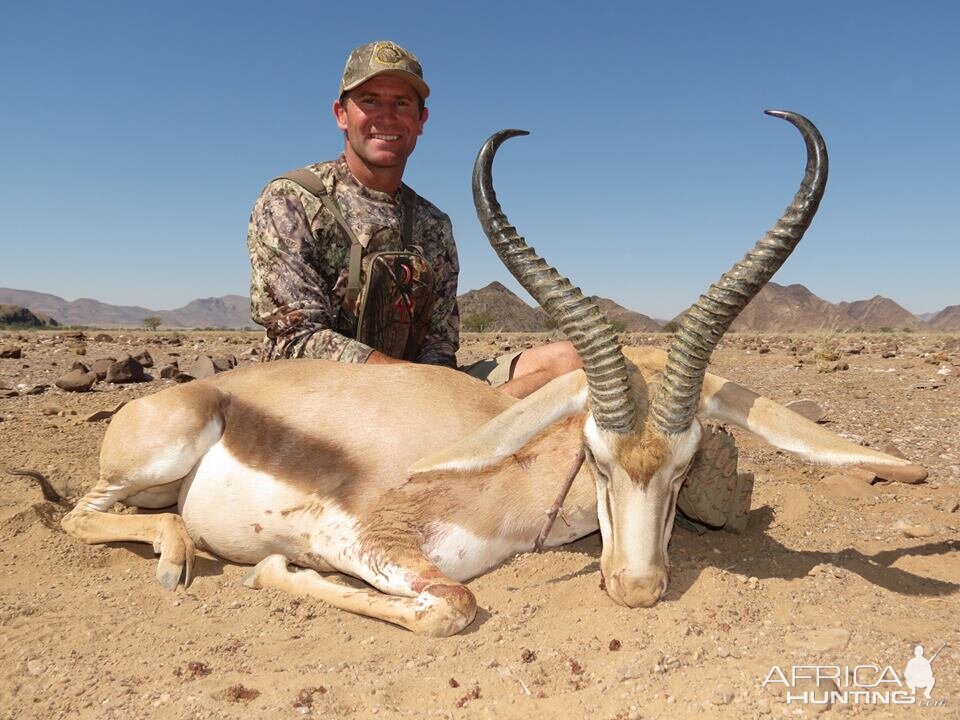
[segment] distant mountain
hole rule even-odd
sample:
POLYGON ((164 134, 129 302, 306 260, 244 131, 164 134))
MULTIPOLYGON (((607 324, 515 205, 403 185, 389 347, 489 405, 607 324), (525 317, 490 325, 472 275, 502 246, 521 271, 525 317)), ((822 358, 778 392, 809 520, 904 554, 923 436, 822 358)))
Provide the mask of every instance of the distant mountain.
POLYGON ((161 311, 156 314, 162 318, 164 325, 176 327, 215 327, 232 328, 255 327, 251 314, 250 297, 235 295, 222 296, 193 300, 184 307, 170 311, 161 311))
POLYGON ((867 300, 832 304, 818 297, 801 284, 783 286, 770 281, 746 307, 731 327, 735 331, 846 330, 857 328, 868 330, 878 330, 882 328, 903 328, 918 329, 924 327, 925 323, 890 299, 880 296, 867 300))
POLYGON ((849 302, 841 302, 835 305, 839 317, 847 319, 850 324, 845 327, 862 327, 866 329, 895 328, 899 329, 904 328, 917 329, 923 325, 922 321, 890 299, 878 295, 868 300, 849 302))
POLYGON ((495 281, 478 290, 472 290, 458 296, 458 302, 461 324, 469 327, 471 317, 487 316, 489 322, 488 329, 498 331, 523 332, 542 332, 548 316, 542 309, 529 306, 514 293, 500 283, 495 281))
POLYGON ((18 305, 27 308, 36 315, 41 314, 54 320, 61 325, 73 325, 97 327, 142 327, 144 318, 153 316, 160 317, 164 326, 174 328, 219 327, 226 328, 252 327, 249 298, 234 295, 196 300, 181 308, 168 311, 160 311, 138 306, 116 306, 85 298, 69 301, 54 295, 25 290, 0 288, 0 304, 18 305))
MULTIPOLYGON (((895 328, 927 329, 945 332, 960 332, 960 305, 954 305, 932 315, 929 323, 910 313, 892 300, 879 295, 867 300, 832 304, 820 298, 801 284, 785 286, 770 282, 751 301, 731 327, 736 331, 788 332, 802 330, 834 330, 895 328)), ((32 291, 0 288, 0 311, 5 306, 18 306, 8 312, 28 322, 3 320, 6 315, 0 313, 0 324, 30 324, 29 318, 16 314, 25 309, 43 323, 97 327, 143 327, 144 317, 160 317, 164 328, 257 328, 250 316, 250 299, 237 295, 197 299, 178 309, 159 311, 137 306, 114 306, 90 299, 68 301, 54 295, 32 291)), ((487 315, 489 330, 523 332, 540 332, 549 324, 547 314, 540 308, 530 306, 499 282, 494 282, 481 289, 468 291, 458 297, 462 323, 472 316, 487 315)), ((593 300, 612 323, 623 323, 627 332, 652 332, 658 330, 662 323, 623 307, 609 299, 593 296, 593 300)))
POLYGON ((657 332, 662 325, 646 315, 624 308, 612 300, 592 295, 589 299, 596 304, 607 319, 612 323, 622 323, 626 332, 657 332))
POLYGON ((947 332, 960 332, 960 305, 954 305, 948 307, 936 314, 929 322, 929 326, 935 330, 947 332))
POLYGON ((62 325, 93 325, 105 327, 141 326, 143 318, 156 314, 148 308, 110 305, 94 300, 84 298, 69 302, 55 295, 24 290, 0 288, 0 303, 20 305, 29 309, 34 313, 41 313, 52 318, 62 325))

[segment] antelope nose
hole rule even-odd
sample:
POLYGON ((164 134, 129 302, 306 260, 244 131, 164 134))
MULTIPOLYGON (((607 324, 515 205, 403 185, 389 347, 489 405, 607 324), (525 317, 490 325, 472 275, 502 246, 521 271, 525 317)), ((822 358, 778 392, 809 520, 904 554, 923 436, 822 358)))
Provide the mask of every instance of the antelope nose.
POLYGON ((629 608, 650 607, 656 604, 664 592, 667 584, 667 571, 662 568, 652 568, 646 572, 638 574, 628 574, 624 571, 617 572, 606 580, 607 592, 615 602, 629 608))

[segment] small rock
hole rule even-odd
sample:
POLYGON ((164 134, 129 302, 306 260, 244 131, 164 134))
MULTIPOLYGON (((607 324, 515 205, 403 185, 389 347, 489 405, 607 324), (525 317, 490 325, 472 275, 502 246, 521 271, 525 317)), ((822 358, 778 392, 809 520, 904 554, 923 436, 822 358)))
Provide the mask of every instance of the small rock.
POLYGON ((117 361, 116 358, 110 357, 105 357, 103 358, 99 358, 92 363, 89 370, 97 375, 98 380, 105 380, 109 368, 117 361))
POLYGON ((899 465, 885 465, 877 463, 861 463, 859 467, 870 471, 876 474, 877 478, 891 482, 898 482, 906 484, 916 484, 925 480, 928 475, 927 470, 922 466, 913 464, 899 465))
POLYGON ((214 376, 218 370, 212 359, 208 356, 203 355, 198 357, 175 378, 180 382, 180 375, 186 375, 193 379, 200 379, 214 376))
POLYGON ((68 373, 55 381, 56 386, 68 392, 88 392, 97 381, 97 377, 96 373, 81 370, 80 368, 72 370, 68 373))
POLYGON ((142 382, 148 379, 143 371, 143 366, 135 359, 129 355, 124 355, 108 368, 107 372, 106 381, 110 383, 118 384, 134 382, 142 382))
POLYGON ((144 350, 133 357, 138 361, 143 368, 150 368, 154 366, 154 361, 148 350, 144 350))
POLYGON ((907 538, 923 538, 935 535, 935 531, 931 526, 923 524, 913 524, 901 518, 893 527, 907 538))
POLYGON ((22 349, 18 346, 8 345, 0 347, 0 358, 11 359, 20 359, 22 356, 22 349))
POLYGON ((45 416, 53 416, 58 415, 62 412, 62 408, 56 406, 50 405, 46 405, 41 410, 41 414, 45 416))
POLYGON ((99 342, 114 342, 113 337, 108 334, 101 333, 94 336, 94 341, 99 342))
POLYGON ((29 673, 36 676, 44 673, 46 669, 44 665, 41 661, 34 659, 27 661, 27 668, 29 673))
POLYGON ((733 701, 735 694, 731 688, 727 686, 720 686, 715 689, 712 698, 712 703, 719 706, 728 705, 733 701))
POLYGON ((825 413, 822 407, 814 401, 809 399, 800 399, 786 404, 787 408, 816 423, 822 423, 825 419, 825 413))
POLYGON ((160 370, 160 377, 164 379, 170 379, 175 377, 179 373, 179 369, 178 364, 175 362, 166 366, 160 370))
POLYGON ((231 355, 232 356, 213 356, 210 358, 217 373, 224 372, 234 368, 237 366, 237 358, 231 355))

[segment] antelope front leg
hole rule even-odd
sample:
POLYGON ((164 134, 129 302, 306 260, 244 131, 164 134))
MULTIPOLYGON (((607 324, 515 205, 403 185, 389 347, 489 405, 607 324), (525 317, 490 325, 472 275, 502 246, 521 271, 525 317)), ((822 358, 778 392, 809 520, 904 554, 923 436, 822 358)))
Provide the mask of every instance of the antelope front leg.
POLYGON ((287 559, 281 555, 271 555, 256 565, 244 579, 244 585, 256 589, 268 587, 299 595, 314 597, 338 608, 361 615, 377 618, 406 628, 418 634, 436 637, 445 637, 458 633, 472 622, 476 613, 476 600, 468 588, 444 576, 424 556, 420 561, 416 572, 407 567, 402 575, 412 579, 399 585, 392 582, 386 591, 399 594, 387 594, 374 589, 359 589, 347 586, 323 576, 313 570, 298 568, 291 571, 287 566, 287 559))

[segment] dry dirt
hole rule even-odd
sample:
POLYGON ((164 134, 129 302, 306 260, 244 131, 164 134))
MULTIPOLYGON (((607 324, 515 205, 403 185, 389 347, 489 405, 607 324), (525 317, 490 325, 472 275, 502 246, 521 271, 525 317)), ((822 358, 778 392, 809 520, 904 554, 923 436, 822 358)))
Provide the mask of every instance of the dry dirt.
MULTIPOLYGON (((738 432, 742 468, 757 475, 749 526, 744 534, 675 530, 671 547, 673 578, 665 599, 649 610, 616 607, 599 586, 599 535, 544 554, 523 554, 469 583, 482 608, 473 624, 456 638, 424 639, 392 626, 270 590, 254 591, 241 586, 245 568, 202 556, 191 588, 167 593, 155 581, 152 548, 131 543, 85 547, 59 530, 61 508, 45 500, 30 478, 0 475, 0 718, 44 718, 551 717, 579 718, 782 717, 812 712, 786 700, 781 682, 761 687, 775 665, 789 675, 792 665, 875 665, 901 673, 919 642, 929 655, 946 642, 934 665, 936 707, 893 707, 837 703, 822 716, 960 717, 960 552, 960 430, 960 342, 951 336, 730 336, 715 355, 714 370, 784 403, 801 397, 817 400, 827 413, 827 427, 876 448, 892 444, 930 471, 924 485, 864 485, 864 498, 831 494, 822 479, 833 471, 807 465, 738 432), (850 369, 825 373, 831 348, 850 369)), ((105 421, 85 422, 87 414, 167 386, 170 379, 120 387, 99 382, 91 393, 70 394, 51 386, 76 361, 148 349, 160 367, 173 355, 234 354, 248 363, 254 335, 194 333, 172 346, 167 335, 116 333, 112 342, 81 342, 49 333, 5 334, 0 343, 21 345, 24 358, 0 360, 0 386, 52 384, 43 394, 0 398, 0 467, 33 467, 74 497, 93 484, 105 421)), ((463 361, 542 341, 543 336, 465 336, 463 361)))

